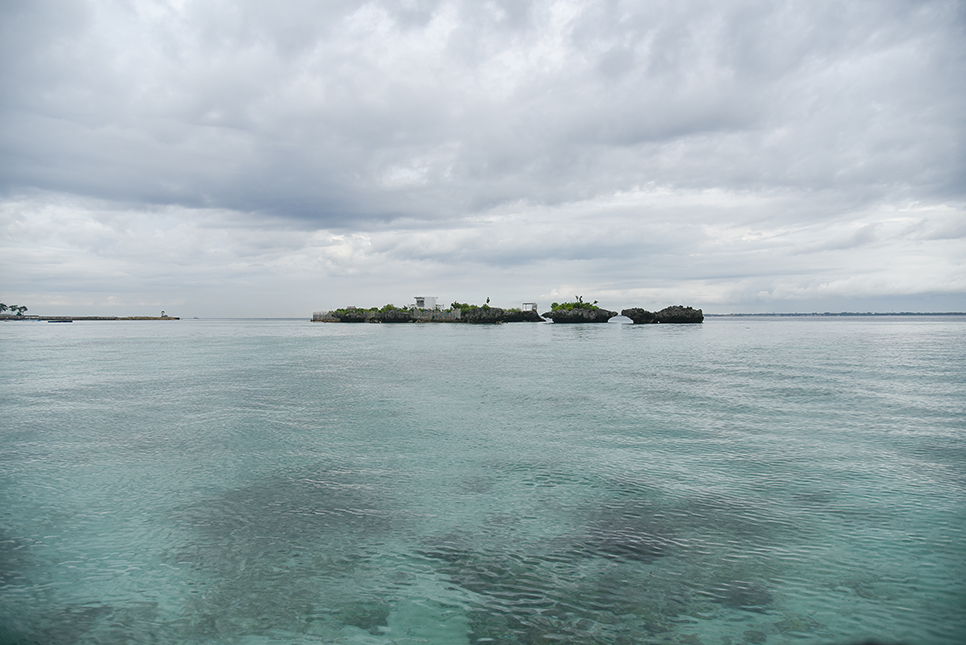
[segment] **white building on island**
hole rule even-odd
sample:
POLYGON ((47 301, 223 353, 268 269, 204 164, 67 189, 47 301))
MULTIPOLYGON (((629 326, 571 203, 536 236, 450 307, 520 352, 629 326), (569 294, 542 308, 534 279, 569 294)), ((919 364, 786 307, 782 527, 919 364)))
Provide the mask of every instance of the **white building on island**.
POLYGON ((420 296, 415 296, 415 307, 418 309, 422 309, 435 310, 437 307, 437 303, 438 297, 420 296))

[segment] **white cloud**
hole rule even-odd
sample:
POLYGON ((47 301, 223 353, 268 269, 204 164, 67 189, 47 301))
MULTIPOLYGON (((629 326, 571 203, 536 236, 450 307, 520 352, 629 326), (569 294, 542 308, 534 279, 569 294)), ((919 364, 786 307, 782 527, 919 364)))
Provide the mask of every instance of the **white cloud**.
MULTIPOLYGON (((116 209, 110 204, 64 199, 45 194, 7 204, 0 214, 5 275, 15 282, 34 285, 33 296, 41 302, 59 303, 65 291, 87 294, 127 293, 123 302, 182 302, 199 314, 214 315, 210 302, 238 301, 228 314, 245 315, 251 291, 270 290, 272 297, 318 309, 354 302, 403 302, 424 285, 445 299, 482 301, 487 296, 503 306, 534 299, 547 303, 580 294, 615 309, 636 305, 658 308, 677 301, 720 311, 730 305, 799 303, 928 293, 959 294, 966 290, 963 238, 935 232, 957 230, 962 212, 947 208, 883 210, 846 214, 847 218, 803 225, 760 221, 757 212, 794 199, 708 192, 661 191, 627 193, 558 208, 519 204, 439 227, 412 222, 407 226, 384 225, 364 231, 307 230, 234 212, 176 207, 156 208, 151 213, 116 209), (151 293, 165 293, 165 301, 150 298, 151 293), (734 212, 750 212, 743 222, 734 212)), ((284 313, 301 315, 294 307, 284 313)))

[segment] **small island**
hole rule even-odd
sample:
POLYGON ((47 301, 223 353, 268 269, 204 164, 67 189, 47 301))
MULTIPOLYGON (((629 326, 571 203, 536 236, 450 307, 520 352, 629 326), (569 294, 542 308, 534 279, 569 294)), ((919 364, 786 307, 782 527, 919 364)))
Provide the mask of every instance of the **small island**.
POLYGON ((670 323, 674 324, 691 323, 702 323, 704 319, 703 310, 679 305, 667 307, 657 312, 653 312, 639 308, 623 309, 620 314, 631 319, 634 324, 643 324, 670 323))
MULTIPOLYGON (((588 304, 578 295, 573 302, 553 303, 550 310, 541 315, 537 313, 537 303, 524 303, 521 308, 504 309, 490 306, 488 297, 484 305, 454 302, 445 310, 436 304, 436 297, 418 296, 414 305, 400 308, 390 303, 382 307, 363 308, 351 306, 328 311, 321 311, 313 313, 312 322, 373 323, 440 323, 495 324, 515 322, 551 322, 558 324, 605 323, 617 316, 617 312, 601 308, 596 301, 588 304)), ((633 324, 663 324, 702 323, 704 318, 702 310, 675 304, 655 313, 641 308, 624 309, 619 314, 630 318, 633 324)))
POLYGON ((558 324, 565 323, 569 324, 582 323, 605 323, 618 314, 614 311, 604 309, 599 307, 596 301, 589 303, 584 302, 582 296, 576 296, 573 302, 558 303, 554 302, 551 306, 551 311, 544 313, 543 317, 549 319, 558 324))
MULTIPOLYGON (((596 323, 607 322, 615 316, 617 312, 600 308, 595 300, 592 304, 584 302, 581 296, 577 296, 575 301, 561 304, 553 303, 551 311, 543 314, 544 318, 550 319, 557 323, 596 323)), ((642 308, 629 308, 621 311, 620 315, 630 318, 633 324, 671 324, 702 323, 704 319, 702 310, 680 305, 673 305, 656 312, 652 312, 642 308)))

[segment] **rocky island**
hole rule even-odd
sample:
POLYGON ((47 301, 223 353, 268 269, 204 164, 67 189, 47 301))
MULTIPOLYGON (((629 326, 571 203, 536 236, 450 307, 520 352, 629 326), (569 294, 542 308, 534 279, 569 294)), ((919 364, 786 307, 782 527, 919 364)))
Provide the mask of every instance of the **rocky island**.
POLYGON ((592 309, 582 308, 575 308, 573 309, 558 309, 543 313, 543 317, 552 320, 555 324, 568 323, 605 323, 618 314, 617 312, 599 308, 592 309))
MULTIPOLYGON (((599 307, 596 300, 592 303, 584 302, 581 296, 577 296, 574 302, 552 303, 551 310, 541 315, 537 313, 534 303, 526 303, 521 309, 505 309, 489 306, 489 298, 486 304, 478 306, 454 301, 447 310, 438 307, 426 308, 419 306, 399 307, 389 304, 381 308, 369 308, 347 307, 325 312, 314 312, 312 322, 373 323, 403 323, 440 322, 474 324, 496 324, 508 322, 545 322, 549 320, 559 324, 605 323, 617 316, 617 312, 599 307)), ((704 318, 702 310, 675 304, 654 313, 638 307, 621 310, 621 315, 628 317, 635 324, 657 324, 702 323, 704 318)))
POLYGON ((543 313, 543 317, 549 319, 558 324, 589 323, 605 323, 615 316, 617 312, 600 308, 595 300, 592 304, 584 302, 581 296, 576 296, 573 302, 558 303, 554 302, 551 306, 551 311, 543 313))
POLYGON ((631 319, 634 324, 642 324, 671 323, 675 324, 686 323, 702 323, 704 318, 702 310, 678 305, 667 307, 657 312, 653 312, 639 308, 623 309, 620 314, 631 319))
MULTIPOLYGON (((596 303, 585 303, 579 295, 575 301, 561 304, 553 303, 552 310, 543 314, 544 318, 552 319, 554 323, 596 323, 607 322, 617 314, 617 312, 599 308, 596 303)), ((635 324, 653 324, 662 323, 666 324, 697 323, 703 322, 703 310, 677 305, 664 308, 656 313, 640 308, 631 308, 622 310, 621 315, 628 317, 635 324)))

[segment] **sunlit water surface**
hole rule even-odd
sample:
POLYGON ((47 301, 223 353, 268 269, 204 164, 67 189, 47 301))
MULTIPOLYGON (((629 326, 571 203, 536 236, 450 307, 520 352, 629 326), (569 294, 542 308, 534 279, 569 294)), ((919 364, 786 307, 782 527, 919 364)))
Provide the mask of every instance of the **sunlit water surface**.
POLYGON ((855 642, 866 638, 922 644, 961 643, 966 630, 966 319, 953 317, 710 319, 703 325, 345 325, 284 321, 5 323, 0 329, 0 643, 12 643, 653 643, 718 645, 855 642))

